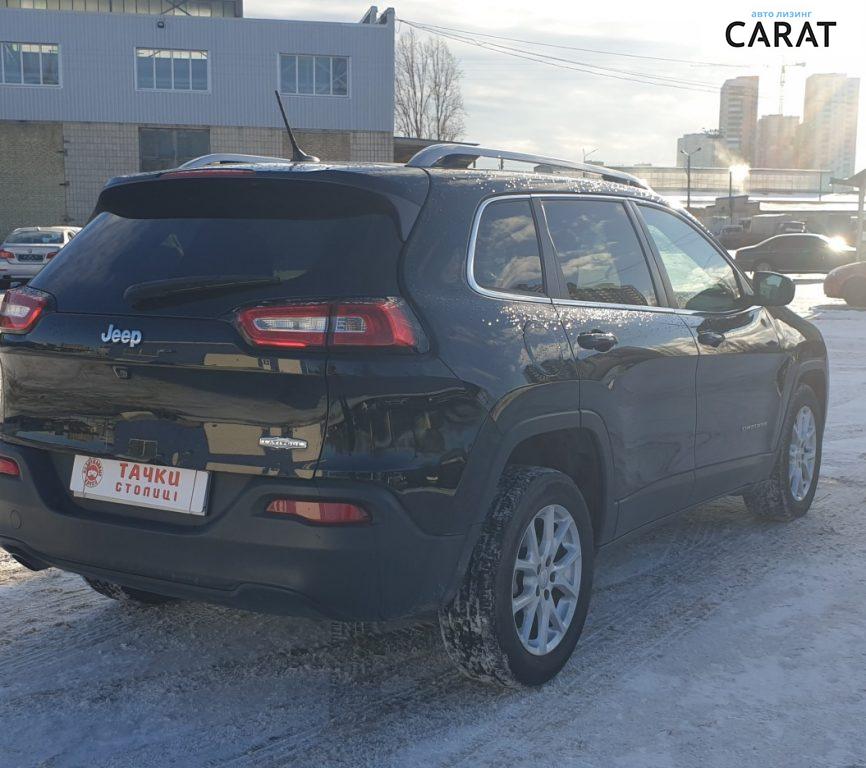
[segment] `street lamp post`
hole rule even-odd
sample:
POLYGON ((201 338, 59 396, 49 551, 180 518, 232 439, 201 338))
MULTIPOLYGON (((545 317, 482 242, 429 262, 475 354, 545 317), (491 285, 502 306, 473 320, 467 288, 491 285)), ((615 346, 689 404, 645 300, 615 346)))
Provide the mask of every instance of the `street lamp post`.
POLYGON ((686 156, 687 184, 687 201, 686 210, 690 212, 691 204, 691 155, 700 151, 703 147, 699 147, 689 152, 685 150, 680 150, 682 154, 686 156))

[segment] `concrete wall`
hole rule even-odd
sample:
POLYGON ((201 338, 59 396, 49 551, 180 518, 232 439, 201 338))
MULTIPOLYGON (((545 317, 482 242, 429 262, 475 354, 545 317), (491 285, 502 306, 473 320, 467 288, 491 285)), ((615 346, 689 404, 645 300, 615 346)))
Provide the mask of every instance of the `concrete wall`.
POLYGON ((351 147, 350 159, 363 162, 394 162, 393 134, 390 130, 385 132, 354 132, 350 133, 351 147))
POLYGON ((66 198, 62 126, 58 123, 32 123, 0 122, 0 243, 14 227, 33 225, 51 225, 64 223, 66 219, 66 198))
MULTIPOLYGON (((363 162, 393 162, 393 135, 388 131, 295 131, 296 138, 303 150, 324 160, 349 160, 363 162)), ((283 157, 291 156, 291 148, 286 132, 280 129, 240 128, 215 127, 211 129, 211 152, 233 152, 283 157)))
POLYGON ((135 125, 90 123, 64 123, 63 128, 66 151, 67 207, 68 215, 72 223, 81 226, 88 220, 100 192, 106 181, 114 176, 139 172, 138 129, 135 125))
MULTIPOLYGON (((27 225, 46 225, 68 223, 83 225, 89 219, 102 187, 110 177, 140 172, 139 126, 134 124, 77 122, 57 123, 32 123, 0 121, 0 238, 12 227, 27 225)), ((393 157, 393 138, 390 132, 296 131, 302 149, 325 160, 349 160, 369 162, 390 162, 393 157)), ((285 129, 217 126, 210 129, 211 151, 288 157, 291 153, 285 129)))

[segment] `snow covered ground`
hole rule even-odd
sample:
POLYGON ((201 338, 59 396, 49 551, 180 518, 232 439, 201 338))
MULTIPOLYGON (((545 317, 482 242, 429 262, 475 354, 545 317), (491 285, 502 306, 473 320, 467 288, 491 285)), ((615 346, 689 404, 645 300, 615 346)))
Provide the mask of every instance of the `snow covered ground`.
POLYGON ((90 591, 78 578, 52 570, 34 575, 0 556, 0 768, 27 766, 378 766, 705 766, 866 767, 866 479, 861 468, 866 460, 866 351, 863 346, 866 315, 823 297, 820 281, 801 280, 794 308, 818 322, 831 348, 831 402, 822 480, 811 513, 789 526, 753 522, 737 498, 712 503, 603 556, 587 627, 574 658, 554 682, 538 691, 503 692, 466 682, 449 666, 433 625, 418 623, 355 634, 342 626, 256 615, 199 605, 129 610, 90 591))

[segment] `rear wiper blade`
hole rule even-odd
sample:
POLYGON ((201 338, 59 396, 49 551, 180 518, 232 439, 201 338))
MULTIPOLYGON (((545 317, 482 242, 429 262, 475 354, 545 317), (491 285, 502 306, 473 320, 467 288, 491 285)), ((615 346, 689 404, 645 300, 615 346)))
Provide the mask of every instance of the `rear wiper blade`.
POLYGON ((132 284, 124 290, 123 298, 133 306, 149 303, 163 303, 211 294, 225 293, 257 287, 280 284, 282 280, 278 277, 251 278, 237 275, 233 276, 209 277, 205 276, 194 277, 172 278, 132 284))

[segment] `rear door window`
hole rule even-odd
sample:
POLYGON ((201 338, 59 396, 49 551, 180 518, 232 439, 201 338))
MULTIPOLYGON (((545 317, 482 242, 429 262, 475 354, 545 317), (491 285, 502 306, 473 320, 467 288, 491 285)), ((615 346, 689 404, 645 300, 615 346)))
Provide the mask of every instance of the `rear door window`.
POLYGON ((499 292, 518 294, 545 295, 541 255, 536 228, 529 199, 496 200, 485 207, 478 225, 473 256, 473 273, 475 281, 480 287, 499 292))
POLYGON ((569 299, 581 301, 635 305, 654 306, 658 303, 647 261, 637 235, 622 203, 610 201, 566 199, 557 200, 549 199, 542 202, 545 221, 564 277, 569 299))

